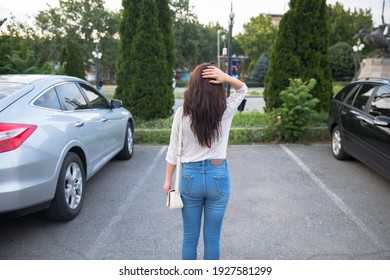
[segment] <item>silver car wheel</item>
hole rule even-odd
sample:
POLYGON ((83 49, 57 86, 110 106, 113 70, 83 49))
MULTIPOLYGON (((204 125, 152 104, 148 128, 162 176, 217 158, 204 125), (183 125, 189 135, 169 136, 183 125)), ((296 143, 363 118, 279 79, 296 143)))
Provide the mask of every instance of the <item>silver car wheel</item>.
POLYGON ((116 158, 119 159, 124 160, 128 160, 132 158, 134 150, 134 138, 133 127, 131 123, 129 121, 128 123, 125 132, 124 144, 122 150, 117 154, 116 158))
POLYGON ((72 162, 68 167, 66 171, 65 178, 65 199, 70 209, 76 209, 78 206, 81 200, 83 189, 83 179, 82 172, 78 164, 74 162, 72 162))
POLYGON ((127 137, 128 147, 128 151, 130 155, 131 153, 132 155, 134 146, 133 142, 133 138, 132 127, 130 126, 128 126, 127 130, 128 130, 127 137))
POLYGON ((341 131, 337 130, 333 133, 332 142, 332 148, 334 155, 338 155, 340 153, 341 147, 341 137, 340 132, 341 131))

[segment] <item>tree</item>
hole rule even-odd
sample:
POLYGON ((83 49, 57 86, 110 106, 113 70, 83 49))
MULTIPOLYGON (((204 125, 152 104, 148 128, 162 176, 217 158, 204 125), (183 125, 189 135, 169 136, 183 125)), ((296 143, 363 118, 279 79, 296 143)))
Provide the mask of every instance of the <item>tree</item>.
POLYGON ((45 41, 45 45, 34 50, 50 61, 59 62, 62 48, 65 42, 65 38, 70 38, 80 46, 84 63, 88 67, 91 63, 91 54, 96 46, 95 40, 99 40, 99 49, 103 54, 101 62, 102 68, 102 72, 107 73, 109 79, 114 79, 111 76, 117 60, 117 35, 120 16, 119 12, 114 12, 106 10, 104 6, 104 0, 60 0, 58 8, 48 5, 48 9, 39 12, 35 19, 36 33, 41 39, 45 41))
POLYGON ((158 5, 155 0, 136 1, 126 0, 122 2, 124 7, 122 19, 120 25, 120 36, 121 36, 118 66, 118 74, 116 96, 121 98, 124 102, 124 106, 129 108, 135 116, 145 119, 163 118, 171 116, 174 99, 171 86, 172 80, 172 69, 168 69, 168 65, 166 45, 160 26, 158 5))
POLYGON ((167 66, 170 77, 172 80, 173 74, 175 57, 174 54, 174 45, 173 28, 173 24, 172 13, 169 7, 169 0, 157 0, 159 13, 158 17, 159 21, 159 26, 162 33, 166 51, 167 66))
POLYGON ((130 94, 129 82, 134 71, 132 68, 133 64, 133 56, 134 56, 131 52, 131 46, 134 40, 133 39, 136 33, 136 28, 138 17, 138 5, 139 5, 137 0, 123 0, 122 5, 123 7, 121 15, 121 19, 119 25, 119 29, 120 41, 118 47, 118 60, 116 66, 116 81, 117 85, 114 97, 123 101, 124 106, 127 107, 131 104, 128 98, 130 94))
POLYGON ((331 72, 329 60, 329 21, 328 10, 326 4, 326 0, 290 0, 290 9, 283 17, 280 23, 279 30, 273 50, 270 59, 270 67, 266 77, 264 94, 267 110, 271 110, 282 106, 282 101, 279 94, 283 90, 289 85, 289 79, 301 78, 304 82, 314 78, 318 82, 312 95, 320 100, 319 109, 327 110, 332 96, 332 85, 331 72))
POLYGON ((17 21, 15 17, 11 16, 10 18, 5 18, 0 21, 2 27, 0 30, 0 74, 17 73, 22 73, 27 70, 27 73, 31 73, 38 70, 36 65, 37 59, 29 49, 26 42, 31 30, 29 29, 23 24, 17 21))
POLYGON ((65 74, 71 76, 77 77, 82 79, 86 79, 86 74, 84 69, 83 60, 80 48, 76 42, 69 38, 67 38, 61 54, 61 63, 64 67, 65 74))
POLYGON ((366 29, 370 30, 373 25, 372 17, 372 13, 370 9, 365 10, 361 9, 357 10, 356 7, 352 12, 350 9, 346 10, 341 2, 337 2, 333 5, 330 4, 328 7, 330 20, 330 46, 334 45, 339 42, 346 42, 352 45, 356 44, 356 39, 353 37, 362 29, 366 29))
POLYGON ((253 75, 252 79, 256 84, 258 86, 263 87, 264 85, 265 78, 269 67, 269 59, 267 55, 263 54, 258 58, 255 67, 253 71, 253 75))
POLYGON ((0 73, 3 74, 34 74, 39 73, 39 70, 36 65, 37 65, 36 60, 32 54, 31 52, 21 52, 17 51, 10 55, 6 55, 6 59, 4 64, 2 67, 0 64, 0 73))
POLYGON ((173 28, 175 42, 175 69, 180 69, 187 70, 191 69, 200 62, 199 56, 201 56, 200 45, 202 42, 201 29, 201 25, 198 21, 197 17, 193 10, 189 5, 189 0, 171 0, 171 7, 174 15, 173 28))
MULTIPOLYGON (((200 51, 200 55, 197 64, 207 62, 213 62, 218 63, 217 56, 217 40, 218 30, 223 30, 221 26, 219 24, 215 25, 209 24, 210 25, 203 26, 199 26, 200 30, 199 30, 201 37, 201 41, 199 45, 200 51)), ((221 50, 219 54, 222 54, 221 50)))
POLYGON ((353 52, 352 48, 348 43, 344 42, 340 42, 329 48, 330 56, 330 63, 332 72, 332 76, 334 80, 351 80, 354 75, 354 63, 353 52))
POLYGON ((253 71, 257 59, 263 54, 269 55, 271 51, 273 45, 275 41, 278 29, 272 22, 271 16, 261 14, 256 17, 250 19, 250 22, 244 25, 244 32, 239 34, 237 37, 237 40, 247 56, 249 56, 250 60, 249 65, 249 71, 253 71))

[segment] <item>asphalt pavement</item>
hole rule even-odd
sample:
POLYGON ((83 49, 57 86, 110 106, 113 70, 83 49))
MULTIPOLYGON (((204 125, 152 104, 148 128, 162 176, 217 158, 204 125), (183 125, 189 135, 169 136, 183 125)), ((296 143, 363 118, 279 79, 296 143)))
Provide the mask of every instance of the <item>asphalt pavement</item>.
MULTIPOLYGON (((231 176, 231 197, 225 217, 221 241, 221 258, 225 260, 390 260, 390 183, 372 170, 357 161, 339 162, 332 157, 329 144, 315 145, 248 145, 228 147, 228 159, 231 176)), ((129 161, 113 160, 87 182, 85 203, 81 213, 75 220, 64 223, 49 222, 38 214, 0 222, 0 259, 5 260, 23 259, 28 260, 176 260, 180 258, 181 228, 180 211, 169 211, 165 206, 166 197, 162 190, 165 173, 165 162, 166 146, 144 146, 136 145, 134 157, 129 161)), ((202 259, 202 237, 200 237, 199 259, 202 259)))

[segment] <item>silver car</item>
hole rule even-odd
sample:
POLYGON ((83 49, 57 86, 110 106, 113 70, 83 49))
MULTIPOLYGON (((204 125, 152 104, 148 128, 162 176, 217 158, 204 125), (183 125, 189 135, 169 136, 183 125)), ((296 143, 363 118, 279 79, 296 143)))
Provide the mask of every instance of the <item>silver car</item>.
POLYGON ((134 129, 133 115, 123 107, 120 100, 109 100, 99 93, 86 81, 74 77, 51 75, 0 75, 0 217, 12 217, 42 210, 48 218, 62 221, 71 220, 79 214, 84 201, 86 181, 114 157, 127 160, 132 157, 134 149, 133 137, 134 129))

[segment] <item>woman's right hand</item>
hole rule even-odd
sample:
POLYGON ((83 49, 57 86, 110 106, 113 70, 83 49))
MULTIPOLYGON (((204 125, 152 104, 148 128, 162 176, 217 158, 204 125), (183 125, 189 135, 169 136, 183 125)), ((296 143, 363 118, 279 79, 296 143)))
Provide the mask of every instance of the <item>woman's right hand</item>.
POLYGON ((213 66, 207 66, 207 68, 202 71, 202 78, 207 79, 211 79, 210 82, 210 83, 219 84, 226 82, 227 74, 217 67, 213 66))
POLYGON ((240 89, 244 84, 244 83, 237 79, 230 76, 217 67, 213 66, 209 65, 211 66, 207 66, 207 68, 203 70, 202 74, 202 78, 209 79, 211 79, 209 83, 217 84, 221 84, 225 82, 229 83, 236 90, 240 89))

